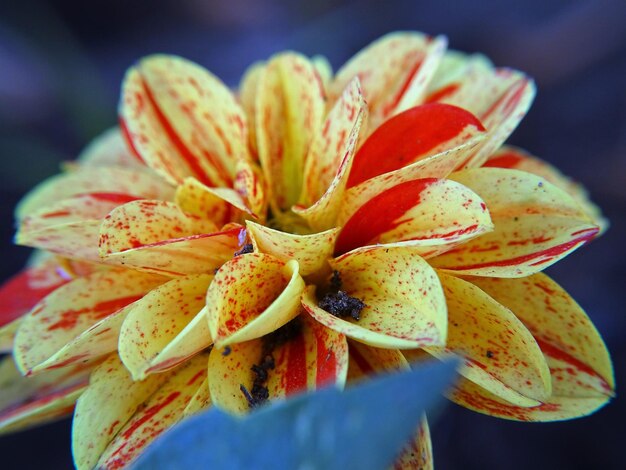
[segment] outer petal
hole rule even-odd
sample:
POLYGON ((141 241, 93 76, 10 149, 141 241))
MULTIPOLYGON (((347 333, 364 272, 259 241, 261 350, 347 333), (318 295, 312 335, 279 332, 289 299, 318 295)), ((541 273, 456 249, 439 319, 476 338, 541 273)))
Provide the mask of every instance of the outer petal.
POLYGON ((193 176, 203 183, 212 186, 231 186, 236 162, 248 158, 247 147, 247 132, 244 113, 226 86, 213 75, 201 67, 191 62, 175 56, 155 55, 144 59, 128 71, 124 81, 120 106, 121 119, 131 146, 147 164, 173 184, 179 183, 189 176, 193 176))
MULTIPOLYGON (((300 322, 298 333, 293 337, 276 345, 271 352, 275 366, 269 370, 266 384, 270 400, 278 399, 308 390, 312 390, 333 384, 343 388, 348 368, 348 346, 345 336, 322 326, 304 314, 293 321, 300 322)), ((209 360, 209 382, 212 399, 216 406, 233 413, 244 413, 249 410, 249 405, 241 389, 241 385, 252 391, 254 376, 251 367, 264 359, 264 350, 271 337, 231 345, 229 352, 215 348, 211 352, 209 360)))
POLYGON ((90 377, 89 385, 77 402, 72 427, 72 451, 75 464, 78 470, 87 470, 93 468, 108 445, 121 429, 151 396, 168 378, 169 374, 162 374, 150 377, 143 381, 133 381, 128 372, 115 353, 108 356, 106 360, 93 371, 90 377))
POLYGON ((461 356, 465 361, 465 367, 459 372, 467 378, 506 400, 522 406, 531 406, 540 404, 539 400, 545 400, 551 393, 550 371, 541 350, 532 335, 510 310, 470 283, 455 277, 440 273, 440 278, 446 295, 449 322, 448 339, 445 348, 425 348, 429 352, 438 357, 444 357, 452 352, 461 356))
POLYGON ((332 257, 335 243, 339 230, 333 229, 324 232, 308 235, 297 235, 279 231, 248 221, 247 226, 248 232, 256 251, 272 255, 284 262, 294 259, 298 262, 301 276, 305 276, 314 273, 322 268, 328 259, 332 257))
POLYGON ((131 419, 122 427, 103 453, 95 467, 103 469, 118 469, 128 466, 153 440, 183 417, 183 412, 202 384, 207 375, 206 368, 207 354, 202 354, 192 359, 173 372, 164 384, 141 405, 131 419))
POLYGON ((485 128, 475 116, 461 108, 439 103, 433 103, 412 108, 388 120, 375 130, 360 148, 355 156, 348 183, 348 189, 377 176, 396 170, 415 162, 456 147, 468 140, 484 132, 485 128))
POLYGON ((426 89, 426 85, 436 70, 436 66, 445 47, 445 38, 439 37, 434 39, 418 33, 400 32, 386 35, 371 44, 356 55, 337 72, 334 82, 329 86, 329 100, 334 102, 352 78, 359 77, 372 114, 371 128, 375 128, 383 121, 394 114, 418 103, 426 89))
POLYGON ((107 167, 112 166, 130 168, 141 170, 148 170, 144 163, 132 151, 128 146, 121 131, 118 127, 114 127, 104 132, 93 140, 78 156, 76 162, 79 168, 90 167, 107 167))
POLYGON ((461 274, 502 277, 520 277, 535 273, 554 263, 572 251, 595 237, 600 229, 591 222, 575 200, 555 186, 534 175, 524 172, 493 168, 482 168, 455 173, 451 178, 471 188, 486 202, 495 225, 495 231, 471 241, 431 260, 435 266, 461 274))
POLYGON ((0 434, 21 430, 50 421, 71 413, 75 401, 85 388, 87 384, 89 370, 82 367, 78 367, 51 372, 42 376, 24 378, 17 369, 11 356, 7 356, 0 361, 0 434))
POLYGON ((245 72, 241 80, 239 88, 239 98, 242 107, 246 115, 249 129, 249 143, 253 156, 257 156, 256 121, 256 100, 258 92, 259 79, 265 66, 264 62, 259 61, 252 64, 245 72))
POLYGON ((119 355, 135 380, 141 380, 151 373, 158 372, 172 368, 210 345, 212 341, 204 313, 206 291, 213 278, 211 274, 200 274, 172 280, 156 288, 133 305, 130 309, 121 330, 119 340, 119 355))
POLYGON ((86 362, 103 353, 116 349, 115 338, 106 337, 101 340, 96 339, 91 350, 68 358, 64 346, 84 331, 142 297, 147 292, 164 281, 161 277, 130 271, 113 270, 94 273, 85 277, 77 279, 59 288, 39 302, 24 319, 16 335, 14 352, 18 366, 23 373, 32 373, 48 368, 56 368, 79 362, 86 362))
POLYGON ((485 204, 477 194, 454 181, 429 178, 409 181, 396 185, 375 196, 358 209, 345 223, 337 240, 335 253, 343 253, 358 247, 380 243, 407 242, 418 249, 418 253, 426 257, 446 250, 459 243, 482 234, 492 229, 491 220, 485 204))
POLYGON ((584 311, 561 287, 547 276, 541 273, 521 279, 499 279, 475 278, 471 281, 485 291, 499 302, 512 310, 534 335, 550 366, 554 380, 559 383, 560 392, 563 396, 580 397, 613 396, 614 385, 613 370, 610 357, 602 338, 584 311))
POLYGON ((342 290, 349 295, 360 299, 367 305, 360 313, 360 320, 345 320, 332 315, 319 307, 314 287, 309 287, 305 292, 302 299, 303 305, 310 315, 328 327, 340 332, 351 338, 373 346, 385 348, 411 348, 445 344, 447 329, 447 319, 445 301, 442 288, 435 272, 422 258, 409 248, 395 247, 370 247, 350 252, 331 262, 331 267, 339 272, 343 283, 342 290))
POLYGON ((394 464, 394 470, 409 470, 413 469, 428 470, 434 470, 434 463, 430 431, 426 417, 424 416, 414 438, 404 449, 402 453, 396 460, 394 464))
POLYGON ((299 314, 299 298, 305 284, 300 276, 298 264, 294 259, 286 263, 272 256, 259 253, 252 253, 237 256, 222 266, 216 275, 207 292, 207 316, 212 338, 218 347, 253 339, 272 332, 299 314))
POLYGON ((98 168, 87 168, 51 177, 37 186, 21 201, 16 209, 16 216, 20 219, 54 202, 77 195, 93 193, 116 193, 143 198, 169 200, 173 197, 173 188, 157 176, 151 173, 126 168, 112 167, 98 168))
POLYGON ((259 157, 264 174, 272 193, 270 197, 276 209, 288 209, 297 202, 300 196, 305 160, 312 139, 322 122, 324 111, 324 95, 314 67, 306 57, 291 53, 286 53, 275 56, 262 71, 258 81, 258 91, 255 108, 256 112, 256 129, 259 157))
POLYGON ((402 353, 395 349, 384 349, 373 347, 357 341, 349 341, 349 348, 350 356, 347 381, 351 384, 369 378, 373 375, 380 373, 391 372, 410 368, 409 364, 402 353))

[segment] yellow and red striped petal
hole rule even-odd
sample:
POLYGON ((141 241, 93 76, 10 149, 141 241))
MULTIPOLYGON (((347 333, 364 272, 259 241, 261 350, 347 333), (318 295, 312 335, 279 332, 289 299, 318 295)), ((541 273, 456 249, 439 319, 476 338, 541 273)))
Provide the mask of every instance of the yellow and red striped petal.
POLYGON ((268 197, 268 189, 263 176, 261 168, 257 164, 247 161, 240 161, 237 166, 235 179, 233 185, 234 189, 242 198, 245 203, 246 211, 251 214, 254 218, 264 221, 269 202, 268 197))
POLYGON ((459 274, 502 277, 521 277, 535 273, 549 266, 595 237, 599 231, 575 200, 564 191, 536 176, 522 171, 494 168, 481 168, 455 173, 449 177, 474 190, 486 203, 495 226, 495 231, 470 241, 431 260, 433 265, 459 274))
POLYGON ((250 392, 253 388, 255 376, 252 367, 263 362, 268 353, 273 357, 274 367, 268 370, 268 380, 264 383, 269 393, 269 400, 280 399, 297 393, 333 385, 343 388, 348 370, 348 346, 345 336, 323 327, 305 314, 293 320, 296 324, 286 326, 292 329, 292 333, 281 338, 280 330, 273 338, 271 335, 260 339, 234 344, 227 349, 213 348, 209 360, 209 383, 212 400, 215 405, 230 412, 239 414, 247 412, 250 406, 241 388, 242 384, 250 392))
POLYGON ((349 341, 349 351, 350 355, 347 380, 350 385, 354 383, 380 373, 392 372, 409 368, 409 365, 403 354, 399 350, 393 349, 386 349, 373 347, 357 341, 349 341))
POLYGON ((150 377, 142 381, 133 381, 129 373, 120 360, 117 353, 113 353, 101 364, 93 370, 89 379, 89 385, 77 402, 72 427, 72 446, 74 462, 78 470, 88 470, 93 468, 108 445, 115 437, 123 426, 139 411, 141 407, 149 398, 168 378, 169 374, 161 374, 150 377))
POLYGON ((154 174, 129 168, 113 167, 99 167, 87 168, 54 176, 46 180, 37 186, 21 200, 16 210, 17 219, 21 219, 54 202, 74 196, 93 193, 113 193, 150 199, 171 200, 174 192, 173 187, 154 174))
POLYGON ((203 68, 177 56, 155 55, 144 59, 128 71, 124 80, 120 108, 121 122, 130 145, 143 161, 172 184, 181 183, 187 177, 192 176, 208 186, 231 186, 237 160, 248 159, 247 140, 247 129, 244 112, 236 102, 230 91, 219 79, 203 68))
POLYGON ((322 123, 324 112, 324 97, 318 75, 309 59, 294 53, 284 53, 273 57, 261 71, 258 81, 255 108, 256 114, 255 121, 259 157, 265 177, 271 192, 270 199, 275 209, 286 210, 298 202, 301 190, 306 157, 313 138, 322 123))
POLYGON ((196 179, 192 177, 188 177, 176 189, 175 201, 182 211, 202 218, 210 220, 219 226, 221 226, 237 216, 237 210, 231 205, 223 199, 211 192, 209 188, 201 183, 196 179))
POLYGON ((135 380, 141 380, 149 374, 170 369, 186 360, 193 355, 209 346, 212 342, 203 310, 205 303, 206 291, 213 278, 213 274, 200 274, 174 279, 154 289, 133 305, 123 323, 119 339, 119 355, 135 380))
POLYGON ((310 286, 303 295, 302 302, 308 313, 321 323, 354 339, 375 347, 404 349, 445 344, 447 332, 447 319, 445 299, 441 285, 436 273, 425 261, 410 248, 396 247, 372 247, 353 251, 331 261, 331 267, 339 272, 342 282, 341 290, 363 301, 366 306, 360 313, 360 320, 339 318, 319 307, 314 287, 310 286))
POLYGON ((49 372, 40 376, 32 377, 23 377, 17 369, 11 356, 6 356, 0 362, 0 434, 18 431, 62 417, 71 413, 77 398, 84 390, 88 382, 89 368, 80 367, 49 372))
POLYGON ((272 332, 298 315, 300 308, 299 298, 305 284, 300 275, 298 263, 294 260, 284 262, 270 255, 259 253, 251 253, 237 256, 222 266, 217 273, 208 290, 206 299, 208 323, 212 338, 218 348, 234 343, 251 340, 272 332))
POLYGON ((379 175, 397 170, 415 162, 457 147, 466 141, 485 131, 484 127, 475 116, 463 109, 445 104, 433 103, 419 106, 409 109, 388 120, 374 131, 356 153, 348 181, 347 186, 351 188, 379 175))
POLYGON ((534 335, 546 358, 551 369, 554 383, 560 384, 560 393, 566 396, 581 397, 612 396, 615 385, 610 356, 600 335, 581 307, 556 283, 544 274, 540 273, 521 279, 501 279, 473 278, 471 281, 513 312, 534 335))
POLYGON ((294 259, 298 262, 300 273, 303 277, 316 272, 323 267, 328 259, 332 257, 335 244, 339 229, 332 229, 324 232, 308 235, 299 235, 278 231, 247 220, 247 231, 256 251, 274 256, 284 262, 294 259))
POLYGON ((322 89, 324 90, 324 94, 326 97, 326 91, 329 87, 333 77, 333 73, 332 66, 326 57, 321 55, 316 55, 311 57, 311 61, 318 75, 322 85, 322 89))
POLYGON ((415 436, 412 440, 403 450, 401 455, 395 460, 393 470, 409 470, 413 469, 426 470, 434 470, 434 462, 430 432, 426 416, 424 416, 417 431, 415 436))
POLYGON ((182 419, 184 411, 207 376, 207 354, 201 354, 191 359, 170 374, 164 384, 138 407, 134 415, 127 421, 108 445, 96 464, 96 468, 111 470, 127 467, 148 445, 162 433, 182 419))
POLYGON ((547 181, 564 190, 571 196, 581 205, 583 209, 601 229, 601 233, 608 228, 609 223, 602 215, 601 210, 590 200, 586 191, 582 186, 561 173, 557 168, 519 148, 508 146, 503 146, 500 150, 494 153, 483 165, 483 167, 489 167, 515 169, 531 173, 543 178, 547 181))
POLYGON ((358 53, 338 71, 328 90, 330 103, 334 103, 347 85, 354 77, 358 77, 362 84, 365 98, 368 102, 371 114, 370 128, 375 128, 382 122, 396 113, 416 104, 426 90, 426 86, 436 69, 436 65, 442 54, 445 47, 445 37, 432 38, 422 34, 410 32, 399 32, 389 34, 377 40, 358 53))
POLYGON ((440 277, 446 297, 448 310, 448 338, 445 348, 425 348, 429 353, 441 358, 453 353, 464 359, 464 366, 460 372, 465 377, 507 401, 523 406, 536 405, 550 396, 551 390, 550 371, 541 350, 524 324, 508 309, 471 283, 455 277, 440 273, 440 277))
POLYGON ((147 292, 164 281, 162 277, 131 271, 110 270, 112 271, 97 272, 70 282, 57 289, 38 303, 24 319, 16 335, 14 352, 19 369, 25 373, 32 373, 49 368, 57 368, 76 363, 86 362, 102 354, 116 349, 116 339, 105 336, 101 338, 94 337, 91 349, 80 354, 66 357, 64 347, 87 329, 139 299, 147 292))
POLYGON ((400 242, 409 242, 423 257, 432 256, 448 249, 457 244, 492 230, 493 226, 486 205, 477 194, 460 184, 450 180, 429 178, 405 181, 378 194, 356 210, 352 216, 346 221, 337 240, 335 252, 340 254, 362 246, 400 242))
POLYGON ((212 406, 212 402, 209 387, 208 376, 202 383, 188 404, 183 412, 183 417, 191 416, 212 406))
POLYGON ((128 146, 121 131, 118 127, 114 127, 104 132, 97 137, 80 153, 75 162, 78 168, 91 167, 108 167, 112 166, 130 168, 145 171, 149 169, 131 150, 128 146))
POLYGON ((256 111, 259 80, 262 72, 266 65, 263 61, 258 61, 249 66, 244 73, 240 82, 239 89, 239 100, 247 118, 249 138, 249 144, 252 156, 257 161, 258 154, 256 134, 256 111))

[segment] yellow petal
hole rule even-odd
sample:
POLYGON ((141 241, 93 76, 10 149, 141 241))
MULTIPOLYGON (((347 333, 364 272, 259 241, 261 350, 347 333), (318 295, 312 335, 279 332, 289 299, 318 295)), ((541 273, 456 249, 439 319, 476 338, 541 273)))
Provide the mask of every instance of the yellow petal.
POLYGON ((173 188, 156 175, 143 171, 139 171, 127 168, 111 167, 88 168, 54 176, 41 183, 37 186, 21 200, 16 210, 16 217, 20 219, 54 202, 77 195, 93 193, 116 193, 143 198, 169 200, 173 197, 173 188))
POLYGON ((119 339, 119 355, 135 380, 141 380, 149 374, 170 369, 186 360, 193 355, 209 346, 212 342, 204 312, 206 291, 213 278, 213 274, 200 274, 174 279, 153 290, 132 306, 123 324, 119 339))
POLYGON ((331 262, 331 267, 339 272, 342 282, 341 290, 363 301, 366 306, 361 312, 359 320, 339 318, 319 307, 313 285, 306 289, 302 299, 303 305, 310 315, 328 327, 340 332, 351 338, 376 347, 405 349, 425 346, 445 344, 447 329, 447 318, 445 300, 437 274, 423 259, 409 248, 395 247, 371 247, 350 252, 331 262))
POLYGON ((380 373, 397 371, 409 368, 409 364, 401 352, 395 349, 385 349, 373 347, 357 341, 349 341, 349 352, 350 354, 347 381, 351 384, 369 378, 373 375, 380 373))
POLYGON ((292 53, 282 53, 271 59, 258 78, 258 92, 255 106, 256 114, 255 122, 259 157, 265 177, 272 192, 270 196, 275 208, 286 210, 299 201, 306 156, 312 139, 322 122, 324 111, 324 96, 319 79, 314 67, 306 57, 292 53))
POLYGON ((72 451, 75 465, 78 470, 87 470, 93 468, 108 445, 121 429, 159 387, 165 382, 169 375, 163 374, 152 376, 143 381, 133 381, 116 353, 113 353, 100 365, 91 374, 88 387, 76 403, 76 408, 72 425, 72 451))
POLYGON ((76 160, 78 168, 91 167, 108 167, 112 166, 130 168, 147 171, 148 169, 143 162, 128 146, 124 138, 122 133, 118 127, 114 127, 104 132, 94 139, 79 155, 76 160))
POLYGON ((260 364, 268 354, 273 358, 274 367, 268 370, 268 379, 261 384, 268 388, 269 400, 279 399, 308 390, 313 390, 333 384, 340 388, 344 387, 348 366, 348 347, 345 336, 324 327, 306 315, 302 315, 283 328, 290 328, 287 334, 284 329, 260 339, 234 344, 226 349, 213 348, 209 360, 209 382, 212 399, 215 405, 230 412, 239 414, 247 412, 250 406, 241 388, 242 384, 248 392, 253 391, 253 383, 258 376, 251 370, 252 366, 260 364))
POLYGON ((532 174, 515 170, 495 168, 482 168, 455 173, 449 177, 474 190, 486 203, 495 226, 494 231, 466 243, 430 261, 434 266, 461 274, 502 277, 520 277, 535 273, 549 266, 595 237, 599 230, 589 219, 577 202, 563 190, 532 174))
POLYGON ((261 168, 256 164, 246 161, 240 161, 237 166, 234 184, 234 189, 243 199, 245 203, 246 211, 256 218, 264 222, 268 204, 268 189, 264 180, 261 168))
POLYGON ((258 90, 259 79, 266 64, 262 61, 258 61, 249 66, 244 73, 240 82, 239 89, 239 99, 247 118, 249 134, 249 142, 251 151, 254 158, 258 157, 257 141, 256 136, 256 101, 258 90))
POLYGON ((447 250, 458 244, 492 230, 493 226, 486 205, 478 195, 466 187, 451 180, 429 178, 408 181, 388 189, 372 198, 362 206, 345 222, 336 244, 335 253, 343 253, 362 246, 403 242, 415 248, 418 254, 428 258, 447 250))
POLYGON ((186 363, 171 373, 164 384, 141 405, 129 421, 122 427, 101 456, 95 468, 111 470, 128 466, 156 437, 182 419, 184 411, 191 400, 207 376, 207 354, 201 354, 191 359, 186 363))
POLYGON ((0 353, 8 353, 12 352, 14 345, 14 338, 17 331, 21 323, 22 318, 17 318, 17 319, 0 327, 0 353))
POLYGON ((521 279, 501 279, 475 278, 471 281, 513 312, 528 328, 533 334, 547 359, 551 369, 554 383, 559 383, 560 392, 563 396, 582 397, 611 396, 615 387, 611 359, 602 338, 582 308, 556 283, 547 276, 540 273, 521 279))
POLYGON ((236 162, 248 158, 247 143, 247 128, 243 111, 237 103, 228 88, 212 74, 196 64, 176 56, 154 55, 144 59, 128 71, 124 80, 120 108, 121 120, 131 145, 147 164, 172 184, 181 183, 187 176, 192 176, 208 186, 231 186, 236 162))
POLYGON ((395 32, 382 37, 365 48, 339 69, 329 88, 329 101, 334 103, 350 80, 359 76, 371 113, 371 129, 375 128, 388 117, 417 103, 425 91, 427 83, 436 69, 436 65, 445 47, 445 38, 439 37, 434 39, 423 34, 411 32, 395 32))
POLYGON ((206 378, 202 383, 192 398, 183 412, 183 416, 186 417, 193 415, 208 408, 212 406, 212 402, 209 389, 208 378, 206 378))
POLYGON ((448 330, 448 339, 445 348, 426 348, 427 352, 441 358, 453 353, 464 359, 464 367, 459 371, 463 376, 508 401, 524 406, 536 405, 550 396, 551 390, 550 372, 541 350, 528 330, 509 309, 499 303, 473 284, 453 276, 440 273, 440 278, 447 299, 449 325, 448 330))
POLYGON ((395 460, 393 470, 409 470, 413 469, 426 470, 434 470, 434 463, 430 431, 426 417, 424 415, 415 436, 409 444, 403 449, 402 454, 395 460))
POLYGON ((96 324, 101 320, 119 311, 141 297, 164 280, 160 277, 131 271, 112 270, 112 271, 97 272, 75 280, 59 288, 39 302, 24 319, 15 337, 15 355, 18 366, 25 373, 32 373, 48 368, 56 368, 76 363, 85 362, 101 354, 115 350, 116 346, 115 338, 106 337, 102 338, 94 337, 89 351, 66 358, 64 347, 83 332, 96 324))
POLYGON ((320 55, 316 55, 311 58, 311 60, 320 79, 324 90, 327 90, 330 84, 333 77, 333 73, 332 66, 326 57, 320 55))
POLYGON ((237 256, 222 266, 217 273, 207 292, 207 314, 210 332, 215 344, 219 347, 260 337, 275 330, 295 317, 299 311, 299 298, 305 284, 300 276, 298 264, 295 260, 284 262, 272 256, 259 253, 251 253, 237 256))
POLYGON ((274 256, 284 262, 294 259, 298 262, 300 274, 304 276, 314 273, 322 268, 328 259, 332 257, 334 246, 339 230, 333 229, 310 235, 297 235, 278 231, 247 220, 247 230, 256 251, 274 256))
POLYGON ((0 434, 21 430, 56 419, 71 413, 75 402, 87 385, 89 370, 83 367, 53 371, 41 376, 29 377, 23 377, 17 369, 11 356, 6 356, 0 362, 0 434))
POLYGON ((236 217, 237 210, 223 199, 211 192, 209 188, 201 183, 196 179, 192 177, 188 177, 177 187, 176 192, 175 201, 182 211, 203 218, 208 219, 220 226, 230 221, 232 217, 236 217))

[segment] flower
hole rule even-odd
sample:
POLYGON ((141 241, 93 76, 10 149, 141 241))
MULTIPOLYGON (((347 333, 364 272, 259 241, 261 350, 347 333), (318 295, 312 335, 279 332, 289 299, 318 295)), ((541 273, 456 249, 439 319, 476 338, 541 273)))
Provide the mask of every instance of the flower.
MULTIPOLYGON (((129 464, 154 437, 187 415, 212 405, 240 414, 267 401, 332 384, 340 387, 379 371, 405 368, 425 357, 462 357, 461 378, 449 398, 473 410, 504 418, 533 421, 569 419, 591 413, 609 401, 614 387, 611 360, 600 336, 576 301, 541 271, 597 236, 607 225, 583 191, 547 163, 503 143, 528 110, 534 94, 534 83, 518 71, 494 68, 486 58, 446 51, 446 39, 413 33, 396 33, 383 37, 356 55, 333 76, 326 61, 285 52, 248 69, 236 95, 202 67, 174 56, 150 56, 131 68, 123 81, 119 127, 100 137, 61 175, 44 182, 19 204, 17 242, 49 253, 3 287, 2 299, 20 298, 4 307, 0 344, 10 346, 22 379, 7 358, 2 365, 0 383, 15 383, 0 421, 7 431, 64 414, 79 395, 74 418, 73 451, 77 468, 120 468, 129 464)), ((425 421, 397 465, 432 466, 428 427, 425 421)))

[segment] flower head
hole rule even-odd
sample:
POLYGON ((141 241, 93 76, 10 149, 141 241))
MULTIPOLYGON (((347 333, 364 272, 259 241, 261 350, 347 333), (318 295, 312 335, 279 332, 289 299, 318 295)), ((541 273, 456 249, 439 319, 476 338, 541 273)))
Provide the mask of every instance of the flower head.
MULTIPOLYGON (((0 414, 0 426, 10 429, 62 415, 79 395, 74 421, 73 450, 78 468, 119 468, 127 465, 160 433, 184 417, 213 405, 237 414, 295 393, 330 385, 341 387, 378 371, 408 368, 411 361, 455 355, 463 359, 462 378, 449 397, 465 407, 503 418, 534 421, 567 419, 589 414, 610 400, 614 386, 611 362, 601 338, 579 305, 559 286, 540 271, 591 240, 606 227, 601 215, 579 188, 543 161, 503 144, 530 106, 535 91, 532 81, 518 71, 494 68, 486 58, 445 51, 447 41, 415 33, 396 33, 381 38, 355 56, 333 76, 325 61, 285 52, 248 69, 236 94, 202 67, 174 56, 150 56, 132 67, 125 77, 120 104, 120 126, 95 141, 65 173, 39 185, 18 207, 18 242, 50 253, 3 288, 3 299, 27 290, 28 298, 4 308, 0 344, 11 347, 23 380, 6 360, 1 373, 23 385, 11 398, 28 402, 0 414)), ((398 465, 433 465, 426 421, 398 465)))

